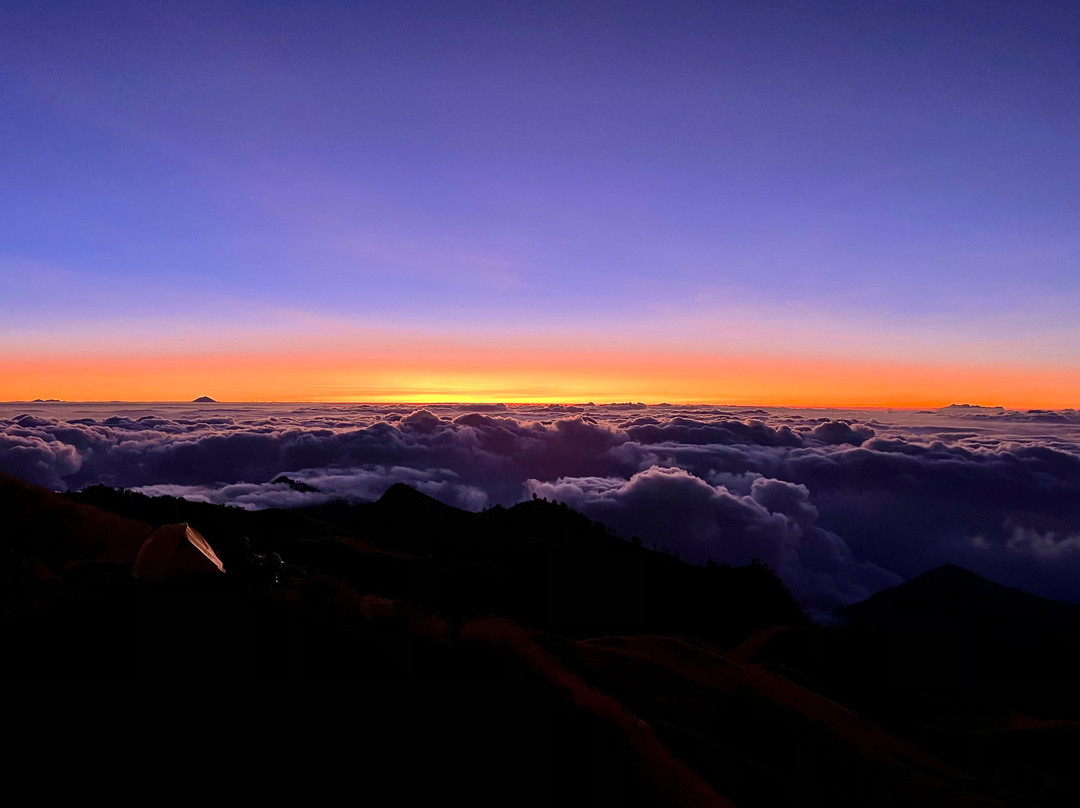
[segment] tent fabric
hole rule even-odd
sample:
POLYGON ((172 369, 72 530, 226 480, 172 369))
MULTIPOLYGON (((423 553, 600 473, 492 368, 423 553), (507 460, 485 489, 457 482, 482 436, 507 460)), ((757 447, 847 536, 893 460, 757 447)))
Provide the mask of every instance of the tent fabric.
POLYGON ((186 522, 159 527, 146 538, 137 555, 132 571, 133 577, 152 583, 159 583, 209 573, 225 573, 224 566, 207 540, 186 522))

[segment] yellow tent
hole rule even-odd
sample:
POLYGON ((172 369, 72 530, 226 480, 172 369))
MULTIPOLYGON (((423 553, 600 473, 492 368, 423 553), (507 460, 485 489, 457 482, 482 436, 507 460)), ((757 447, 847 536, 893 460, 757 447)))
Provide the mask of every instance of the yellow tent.
POLYGON ((206 539, 186 522, 159 527, 146 538, 139 551, 132 570, 134 577, 150 583, 159 583, 206 573, 225 573, 224 566, 206 539))

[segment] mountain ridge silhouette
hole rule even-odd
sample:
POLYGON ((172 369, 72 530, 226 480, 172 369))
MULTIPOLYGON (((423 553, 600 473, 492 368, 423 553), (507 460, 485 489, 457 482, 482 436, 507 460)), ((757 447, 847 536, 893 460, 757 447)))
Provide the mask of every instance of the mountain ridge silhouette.
MULTIPOLYGON (((1032 665, 1070 664, 1069 624, 1024 607, 1013 616, 1020 632, 1000 630, 1010 602, 1031 602, 963 570, 943 567, 849 608, 849 625, 826 628, 810 625, 777 577, 764 566, 693 565, 619 537, 565 505, 536 499, 475 513, 453 508, 409 487, 394 487, 373 503, 334 503, 291 511, 253 511, 99 487, 61 495, 0 474, 0 508, 9 515, 1 624, 9 681, 49 683, 147 681, 190 682, 227 689, 257 682, 277 686, 282 737, 307 737, 290 762, 315 768, 340 757, 305 702, 333 694, 328 714, 367 733, 383 732, 424 703, 423 715, 406 723, 413 766, 439 759, 465 773, 480 759, 490 762, 484 782, 457 780, 443 791, 509 797, 528 785, 534 804, 677 805, 769 806, 812 795, 823 805, 1069 805, 1078 793, 1072 760, 1080 725, 1074 681, 1056 684, 1025 673, 1032 665), (131 578, 131 562, 144 535, 159 524, 188 521, 228 560, 225 576, 154 587, 131 578), (950 603, 965 605, 971 592, 991 592, 1002 607, 971 645, 956 644, 969 625, 959 618, 935 627, 933 602, 950 603), (1003 665, 998 657, 1025 653, 1024 637, 1061 652, 1003 665), (988 676, 955 652, 983 643, 994 668, 988 676), (285 560, 278 578, 262 563, 276 552, 285 560)), ((266 739, 248 734, 245 741, 258 748, 266 739)))

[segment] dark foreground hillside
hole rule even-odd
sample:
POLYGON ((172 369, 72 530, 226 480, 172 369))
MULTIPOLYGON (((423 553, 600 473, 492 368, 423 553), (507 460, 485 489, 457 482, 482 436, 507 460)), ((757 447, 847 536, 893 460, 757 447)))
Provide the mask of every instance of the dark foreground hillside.
POLYGON ((1078 805, 1077 778, 1071 771, 1078 745, 1077 650, 1080 622, 1074 607, 1030 597, 953 568, 935 572, 852 607, 844 629, 812 627, 776 577, 765 567, 695 566, 622 540, 567 507, 539 500, 467 514, 399 485, 371 504, 254 512, 99 488, 61 496, 0 475, 0 508, 4 514, 1 627, 8 683, 145 686, 227 694, 260 718, 230 731, 230 743, 272 760, 283 775, 361 786, 379 770, 406 766, 413 774, 396 782, 397 803, 427 784, 449 798, 505 804, 666 805, 1078 805), (187 522, 208 540, 226 568, 151 584, 130 574, 142 540, 160 525, 187 522))

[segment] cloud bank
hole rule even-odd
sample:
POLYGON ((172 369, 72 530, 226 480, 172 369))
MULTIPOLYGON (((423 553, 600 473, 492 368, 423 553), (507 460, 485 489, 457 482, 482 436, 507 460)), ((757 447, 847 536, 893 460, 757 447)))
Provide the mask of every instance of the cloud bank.
POLYGON ((870 412, 624 405, 476 406, 282 405, 4 405, 0 410, 0 470, 55 489, 76 489, 97 483, 251 508, 292 507, 335 499, 372 500, 394 482, 405 482, 452 505, 475 510, 497 503, 507 505, 533 495, 566 502, 629 539, 632 535, 691 561, 741 563, 757 558, 773 567, 807 608, 817 616, 944 562, 963 564, 997 581, 1073 601, 1080 597, 1080 414, 1073 410, 1016 412, 953 407, 931 412, 870 412), (283 474, 294 482, 273 482, 283 474))

